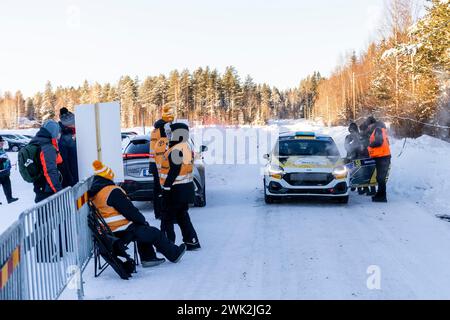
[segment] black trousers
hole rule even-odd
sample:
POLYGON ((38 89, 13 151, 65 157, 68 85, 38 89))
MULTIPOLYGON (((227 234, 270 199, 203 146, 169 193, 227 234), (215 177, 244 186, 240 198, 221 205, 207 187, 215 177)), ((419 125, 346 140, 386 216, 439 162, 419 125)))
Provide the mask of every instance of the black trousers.
POLYGON ((377 196, 381 197, 385 197, 386 195, 386 179, 389 172, 390 165, 391 161, 391 156, 389 156, 385 157, 375 158, 377 173, 377 179, 378 187, 377 196))
POLYGON ((0 176, 0 184, 2 185, 5 196, 8 202, 9 201, 12 199, 12 190, 10 176, 8 173, 8 175, 2 176, 0 176))
POLYGON ((179 226, 182 234, 183 242, 188 243, 193 243, 198 242, 197 234, 190 219, 188 211, 190 205, 186 203, 170 203, 164 205, 161 218, 161 231, 166 234, 167 237, 170 241, 175 242, 176 235, 174 229, 174 223, 176 222, 179 226))
POLYGON ((45 192, 45 185, 46 187, 45 181, 41 180, 34 182, 33 186, 34 186, 33 190, 35 194, 35 203, 37 203, 53 195, 55 193, 51 192, 45 192))
POLYGON ((132 223, 126 230, 115 232, 116 236, 126 243, 133 241, 137 242, 138 250, 141 260, 148 261, 156 257, 156 254, 153 246, 170 261, 175 261, 178 257, 178 247, 168 240, 164 234, 158 229, 154 227, 145 225, 139 225, 132 223))
POLYGON ((157 168, 156 163, 152 162, 150 164, 150 171, 153 176, 154 181, 153 186, 153 200, 154 214, 157 219, 161 217, 162 200, 162 196, 161 191, 162 189, 160 184, 158 171, 157 168))

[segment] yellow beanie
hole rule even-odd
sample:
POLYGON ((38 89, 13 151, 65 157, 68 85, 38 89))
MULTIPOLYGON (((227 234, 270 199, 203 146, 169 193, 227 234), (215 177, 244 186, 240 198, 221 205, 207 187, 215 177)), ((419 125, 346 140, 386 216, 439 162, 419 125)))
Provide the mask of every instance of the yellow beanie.
POLYGON ((169 103, 169 104, 164 105, 162 109, 162 119, 166 122, 172 122, 174 119, 174 110, 173 105, 169 103))
POLYGON ((94 169, 94 174, 110 180, 113 180, 115 175, 111 168, 108 167, 104 165, 101 161, 97 160, 95 160, 92 164, 92 165, 94 169))

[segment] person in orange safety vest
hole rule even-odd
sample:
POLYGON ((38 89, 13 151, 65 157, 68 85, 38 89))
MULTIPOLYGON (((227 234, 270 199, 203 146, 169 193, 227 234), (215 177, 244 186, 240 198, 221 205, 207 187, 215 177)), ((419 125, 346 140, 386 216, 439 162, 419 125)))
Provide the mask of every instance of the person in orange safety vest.
POLYGON ((372 198, 372 202, 387 202, 386 185, 390 167, 391 159, 391 155, 390 144, 387 129, 384 123, 375 119, 374 117, 368 117, 368 123, 370 127, 371 134, 369 140, 368 152, 370 157, 375 160, 377 173, 377 177, 378 189, 376 194, 372 198))

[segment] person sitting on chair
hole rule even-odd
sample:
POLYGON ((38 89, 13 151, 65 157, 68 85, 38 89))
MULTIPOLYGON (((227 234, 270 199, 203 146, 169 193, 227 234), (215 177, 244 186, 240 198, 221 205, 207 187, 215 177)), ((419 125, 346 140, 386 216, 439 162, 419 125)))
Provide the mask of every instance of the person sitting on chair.
POLYGON ((101 162, 97 160, 92 163, 96 174, 88 194, 90 199, 115 235, 126 243, 136 240, 139 253, 143 267, 152 267, 163 263, 166 259, 157 257, 153 246, 170 261, 175 263, 178 262, 187 249, 184 243, 178 246, 169 241, 165 235, 158 229, 149 225, 142 213, 134 206, 127 196, 125 191, 113 183, 114 174, 112 170, 101 162))

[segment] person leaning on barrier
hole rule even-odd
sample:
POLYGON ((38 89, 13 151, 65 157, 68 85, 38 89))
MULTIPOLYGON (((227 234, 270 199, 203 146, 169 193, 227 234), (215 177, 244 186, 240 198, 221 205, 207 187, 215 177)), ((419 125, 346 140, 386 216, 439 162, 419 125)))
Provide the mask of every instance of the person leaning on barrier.
POLYGON ((55 120, 46 120, 35 136, 30 142, 30 144, 38 145, 40 149, 39 153, 40 167, 42 170, 42 177, 33 183, 35 195, 35 203, 39 202, 62 190, 61 177, 58 167, 63 161, 63 160, 59 152, 58 144, 58 140, 60 136, 60 126, 55 120))
POLYGON ((163 106, 162 115, 162 119, 155 122, 154 129, 151 133, 150 146, 150 161, 149 170, 153 176, 153 198, 154 214, 156 219, 161 219, 161 213, 162 191, 159 179, 159 169, 160 171, 163 156, 167 149, 168 141, 165 131, 165 125, 172 122, 174 118, 173 108, 169 105, 163 106))
POLYGON ((166 259, 157 257, 153 246, 169 260, 174 263, 178 262, 186 250, 186 245, 182 244, 178 246, 169 241, 163 233, 158 229, 150 225, 142 214, 133 204, 127 196, 125 191, 113 183, 114 172, 97 159, 93 164, 95 175, 92 185, 88 193, 89 197, 115 235, 126 243, 133 241, 137 241, 138 250, 143 267, 152 267, 163 263, 166 259))
POLYGON ((200 249, 200 244, 195 230, 193 226, 188 212, 189 204, 194 202, 195 194, 193 180, 193 153, 188 143, 189 135, 189 128, 186 124, 180 123, 175 123, 170 125, 169 144, 169 148, 164 155, 160 173, 160 181, 163 191, 163 208, 161 222, 161 230, 166 233, 169 240, 175 242, 174 222, 177 222, 181 230, 183 241, 186 245, 188 251, 200 249))
POLYGON ((386 187, 386 182, 389 171, 391 160, 390 142, 389 141, 386 125, 382 121, 377 121, 372 116, 369 120, 369 127, 372 132, 370 136, 368 151, 370 157, 375 160, 377 173, 377 177, 378 189, 376 194, 372 198, 372 202, 387 202, 386 187))

